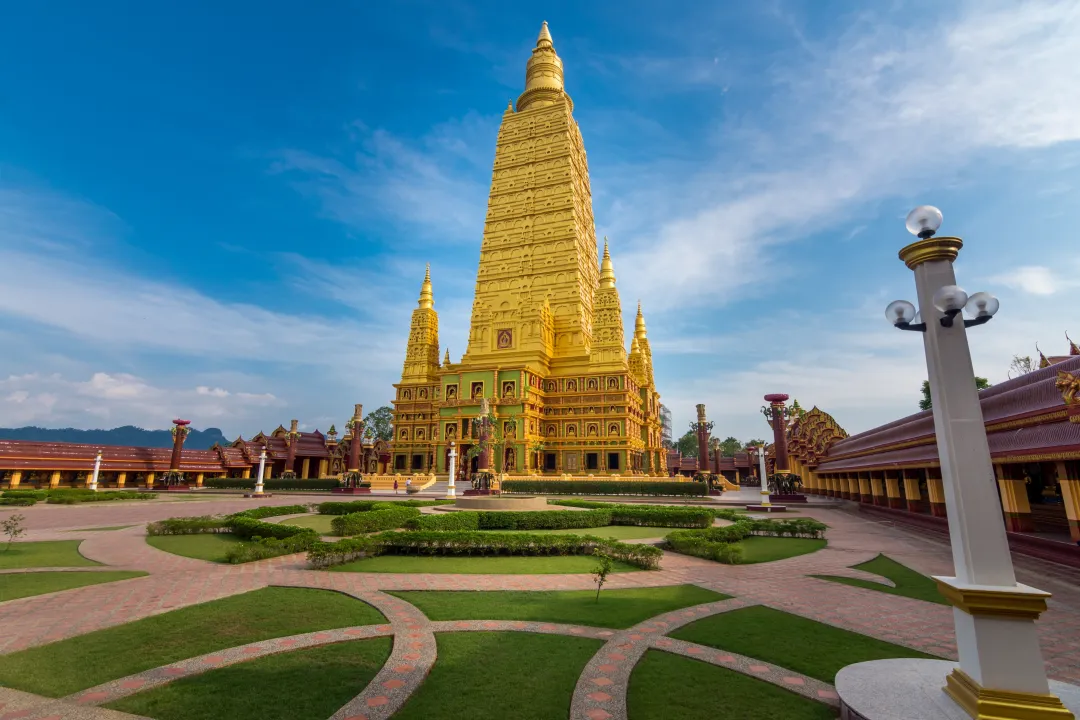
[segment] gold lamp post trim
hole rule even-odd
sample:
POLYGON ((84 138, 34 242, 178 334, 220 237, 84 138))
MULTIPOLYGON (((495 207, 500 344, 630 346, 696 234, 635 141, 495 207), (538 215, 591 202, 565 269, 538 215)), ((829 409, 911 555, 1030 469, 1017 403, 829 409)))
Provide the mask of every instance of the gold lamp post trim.
POLYGON ((961 238, 947 237, 932 237, 918 240, 906 246, 899 251, 899 258, 906 263, 909 269, 914 270, 917 266, 929 261, 940 260, 954 261, 963 245, 961 238))
POLYGON ((983 688, 963 671, 958 668, 947 676, 944 690, 964 711, 977 720, 1073 720, 1074 716, 1056 696, 1048 694, 1024 693, 983 688))
POLYGON ((934 578, 939 592, 954 606, 973 616, 992 616, 1035 621, 1047 608, 1047 600, 1052 594, 1033 590, 1018 592, 1004 590, 987 590, 958 587, 941 578, 934 578))

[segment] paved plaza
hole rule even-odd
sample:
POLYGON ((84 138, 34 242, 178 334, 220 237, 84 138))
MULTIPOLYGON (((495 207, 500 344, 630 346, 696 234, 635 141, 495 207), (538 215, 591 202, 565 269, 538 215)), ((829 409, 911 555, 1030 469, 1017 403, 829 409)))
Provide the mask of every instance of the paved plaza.
MULTIPOLYGON (((303 554, 240 565, 225 565, 178 556, 155 549, 144 542, 145 523, 167 517, 228 513, 252 507, 253 503, 233 496, 193 500, 163 499, 152 502, 18 508, 27 519, 27 541, 83 539, 79 552, 103 566, 70 568, 77 571, 140 570, 150 575, 0 603, 0 653, 9 653, 184 607, 273 585, 329 589, 352 595, 376 607, 389 619, 389 624, 348 627, 251 643, 120 678, 60 700, 48 699, 9 689, 0 689, 0 718, 109 718, 132 717, 96 706, 172 680, 276 652, 368 637, 393 636, 393 651, 385 666, 362 693, 333 716, 334 720, 390 717, 423 681, 436 659, 435 633, 453 631, 509 631, 571 635, 599 639, 605 643, 582 671, 572 701, 571 718, 625 718, 629 673, 649 647, 680 654, 750 675, 828 704, 836 704, 835 690, 828 684, 754 658, 667 637, 676 628, 706 616, 752 605, 763 605, 932 654, 955 659, 952 612, 950 607, 816 579, 811 575, 838 575, 881 581, 878 577, 850 568, 883 553, 923 574, 951 574, 950 552, 943 540, 860 516, 854 507, 800 508, 800 516, 816 518, 830 525, 827 548, 808 555, 758 565, 732 566, 666 553, 660 570, 613 574, 604 589, 693 584, 729 595, 733 598, 667 613, 622 630, 550 623, 490 620, 432 622, 410 603, 383 592, 397 590, 581 590, 596 588, 590 575, 474 575, 351 573, 307 570, 303 554), (94 531, 88 528, 125 526, 124 530, 94 531)), ((1050 677, 1080 683, 1080 580, 1076 571, 1018 555, 1018 580, 1052 592, 1049 611, 1037 622, 1050 677)), ((257 502, 278 505, 327 499, 283 495, 257 502)))

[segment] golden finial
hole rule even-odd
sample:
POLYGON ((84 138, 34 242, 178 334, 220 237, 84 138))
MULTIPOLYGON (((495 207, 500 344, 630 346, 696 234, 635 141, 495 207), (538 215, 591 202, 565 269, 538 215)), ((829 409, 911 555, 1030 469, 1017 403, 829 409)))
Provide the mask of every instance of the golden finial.
POLYGON ((639 299, 638 304, 637 314, 635 322, 635 336, 643 341, 646 337, 646 327, 641 307, 641 302, 639 299))
POLYGON ((1041 351, 1036 342, 1036 348, 1040 358, 1039 367, 1040 369, 1044 368, 1049 367, 1051 363, 1050 363, 1046 357, 1041 351))
POLYGON ((609 251, 607 238, 605 235, 604 242, 604 247, 600 277, 600 288, 613 288, 616 280, 609 251))
POLYGON ((419 300, 419 307, 423 309, 429 309, 433 308, 433 295, 430 274, 430 262, 426 267, 426 271, 424 280, 422 284, 419 300))
POLYGON ((513 99, 511 98, 512 99, 508 99, 508 104, 506 109, 504 112, 504 114, 508 113, 512 114, 514 111, 513 103, 513 99))
POLYGON ((445 351, 445 353, 443 363, 444 367, 450 365, 451 363, 448 347, 445 351))
POLYGON ((542 25, 535 47, 527 64, 525 89, 517 101, 517 111, 520 112, 532 106, 541 107, 550 106, 561 100, 570 101, 564 90, 562 61, 554 50, 553 43, 546 21, 542 25))

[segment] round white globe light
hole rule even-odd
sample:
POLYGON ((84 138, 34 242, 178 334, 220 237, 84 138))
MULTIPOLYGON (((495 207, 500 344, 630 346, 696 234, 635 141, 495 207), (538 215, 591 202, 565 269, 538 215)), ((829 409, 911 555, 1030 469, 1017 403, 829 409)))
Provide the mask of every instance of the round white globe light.
POLYGON ((1000 304, 997 298, 986 292, 977 292, 970 296, 965 306, 965 311, 973 317, 993 317, 998 311, 1000 304))
POLYGON ((908 231, 921 238, 931 238, 941 225, 943 218, 941 211, 935 207, 927 205, 923 205, 915 208, 907 215, 905 225, 908 231))
POLYGON ((918 325, 923 322, 921 314, 921 311, 917 311, 914 317, 911 321, 911 325, 918 325))
POLYGON ((938 289, 933 296, 933 304, 939 311, 943 312, 958 311, 964 308, 968 300, 968 295, 963 289, 955 285, 947 285, 938 289))
POLYGON ((886 316, 889 322, 894 325, 905 323, 910 323, 916 314, 916 310, 913 304, 907 301, 901 300, 897 300, 890 303, 886 309, 886 316))

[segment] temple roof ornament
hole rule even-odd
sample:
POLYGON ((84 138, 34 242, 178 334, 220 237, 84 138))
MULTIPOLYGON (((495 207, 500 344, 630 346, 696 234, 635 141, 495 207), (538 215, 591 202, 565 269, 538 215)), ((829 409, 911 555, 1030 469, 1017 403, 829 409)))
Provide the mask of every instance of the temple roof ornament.
POLYGON ((604 247, 601 267, 600 280, 600 288, 614 288, 616 280, 612 261, 610 256, 607 237, 605 235, 604 242, 604 247))
POLYGON ((1066 338, 1069 343, 1070 349, 1069 356, 1076 356, 1080 355, 1080 348, 1069 337, 1066 331, 1066 338))
POLYGON ((646 338, 646 326, 642 311, 641 301, 639 299, 637 307, 637 313, 635 321, 635 339, 642 340, 646 338))
POLYGON ((1036 348, 1039 355, 1039 369, 1045 368, 1050 366, 1051 364, 1045 355, 1041 351, 1036 342, 1036 348))
POLYGON ((517 103, 517 111, 520 112, 530 107, 542 107, 552 105, 563 99, 572 106, 569 96, 565 93, 564 86, 563 65, 553 46, 553 41, 545 20, 542 25, 532 56, 527 62, 525 91, 519 96, 517 103))
POLYGON ((430 274, 430 263, 427 263, 425 277, 421 288, 418 306, 424 309, 433 309, 433 296, 431 279, 430 274))

